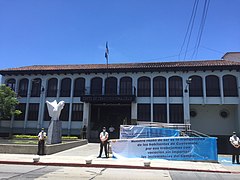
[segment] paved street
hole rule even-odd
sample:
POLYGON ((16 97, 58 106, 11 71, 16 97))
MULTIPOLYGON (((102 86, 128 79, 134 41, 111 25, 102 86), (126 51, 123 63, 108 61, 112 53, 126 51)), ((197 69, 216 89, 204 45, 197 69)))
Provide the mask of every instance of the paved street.
POLYGON ((72 179, 95 180, 107 179, 122 180, 122 179, 127 180, 147 180, 145 179, 152 180, 160 180, 158 179, 165 180, 201 180, 206 179, 215 180, 213 179, 220 180, 218 179, 230 180, 239 179, 239 174, 214 173, 200 172, 171 171, 165 170, 151 170, 129 169, 100 168, 75 167, 45 166, 23 165, 0 165, 0 174, 1 180, 12 180, 35 179, 39 180, 44 179, 52 180, 50 179, 65 179, 63 180, 72 179))
POLYGON ((87 180, 96 179, 118 179, 122 180, 149 179, 167 179, 180 180, 185 179, 189 180, 211 179, 239 179, 240 165, 231 164, 231 156, 227 155, 223 155, 219 156, 219 163, 182 161, 169 161, 161 159, 151 161, 151 167, 147 168, 143 166, 144 159, 139 159, 131 158, 133 159, 97 158, 99 151, 99 143, 89 143, 89 144, 81 146, 57 153, 52 155, 40 156, 40 160, 39 163, 33 163, 33 158, 37 155, 27 154, 0 154, 0 179, 89 179, 87 180), (85 161, 87 159, 92 159, 92 164, 87 165, 85 161))

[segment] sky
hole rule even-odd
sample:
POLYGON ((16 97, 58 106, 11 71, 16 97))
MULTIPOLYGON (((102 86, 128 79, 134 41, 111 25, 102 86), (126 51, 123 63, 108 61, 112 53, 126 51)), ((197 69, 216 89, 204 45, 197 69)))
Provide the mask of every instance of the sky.
POLYGON ((190 39, 189 32, 184 45, 183 44, 187 31, 195 0, 0 0, 0 69, 34 65, 90 64, 103 64, 107 62, 104 56, 106 40, 108 41, 109 53, 109 63, 146 62, 180 61, 195 60, 211 60, 220 59, 227 52, 240 52, 240 0, 209 0, 209 4, 203 29, 200 44, 196 46, 197 39, 203 13, 203 9, 205 0, 199 0, 194 22, 192 29, 190 39))

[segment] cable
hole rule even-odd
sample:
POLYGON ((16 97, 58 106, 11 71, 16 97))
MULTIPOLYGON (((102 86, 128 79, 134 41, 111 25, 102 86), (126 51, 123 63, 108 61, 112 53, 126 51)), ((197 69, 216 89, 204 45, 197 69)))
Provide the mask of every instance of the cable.
POLYGON ((180 60, 180 56, 182 52, 185 45, 185 43, 188 36, 188 38, 187 47, 186 48, 184 58, 185 59, 187 51, 188 51, 188 47, 190 40, 191 36, 194 23, 195 19, 198 6, 199 0, 195 0, 192 10, 191 16, 188 24, 187 30, 185 34, 184 40, 181 47, 178 57, 179 57, 179 61, 180 60), (190 35, 189 32, 189 28, 190 30, 190 35))
POLYGON ((201 19, 201 23, 200 24, 198 33, 197 38, 195 45, 194 51, 191 57, 193 60, 194 54, 196 58, 196 55, 197 57, 198 51, 202 37, 203 32, 207 16, 209 6, 210 2, 210 0, 205 0, 203 11, 201 19))
POLYGON ((197 10, 198 6, 198 4, 199 0, 197 0, 197 4, 195 8, 193 20, 191 28, 190 33, 188 40, 186 49, 184 57, 184 61, 186 58, 186 57, 188 49, 189 44, 191 37, 193 27, 195 20, 197 10))
POLYGON ((204 46, 199 46, 201 47, 208 50, 218 53, 224 54, 226 52, 224 52, 217 50, 204 46))

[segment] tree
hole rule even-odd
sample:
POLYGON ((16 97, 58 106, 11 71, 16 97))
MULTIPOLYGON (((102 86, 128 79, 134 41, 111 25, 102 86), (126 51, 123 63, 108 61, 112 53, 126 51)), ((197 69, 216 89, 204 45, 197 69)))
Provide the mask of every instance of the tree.
POLYGON ((19 104, 16 93, 10 88, 8 87, 4 84, 3 84, 1 85, 0 86, 0 120, 7 119, 11 118, 12 115, 17 115, 21 114, 21 112, 20 110, 16 110, 16 105, 19 104))

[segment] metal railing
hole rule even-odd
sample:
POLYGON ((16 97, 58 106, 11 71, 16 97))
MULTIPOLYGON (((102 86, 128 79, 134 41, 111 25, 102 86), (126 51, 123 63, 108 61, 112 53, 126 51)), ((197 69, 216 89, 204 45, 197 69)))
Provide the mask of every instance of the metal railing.
POLYGON ((137 124, 140 125, 144 126, 157 127, 167 128, 176 129, 183 131, 190 131, 191 127, 191 124, 174 123, 167 123, 151 122, 141 121, 137 121, 137 124))

